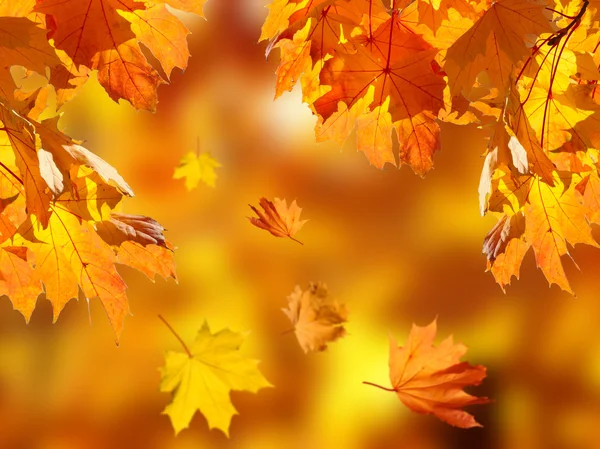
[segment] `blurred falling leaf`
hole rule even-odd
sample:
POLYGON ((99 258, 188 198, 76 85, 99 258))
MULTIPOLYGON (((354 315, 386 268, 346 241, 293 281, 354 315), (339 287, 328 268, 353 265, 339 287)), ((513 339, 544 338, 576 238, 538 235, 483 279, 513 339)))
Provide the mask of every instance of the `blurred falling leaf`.
POLYGON ((176 434, 188 426, 197 409, 207 418, 209 428, 218 428, 228 436, 231 418, 238 413, 231 403, 229 395, 230 390, 257 392, 259 389, 272 386, 257 368, 258 361, 244 357, 238 352, 246 336, 225 329, 213 334, 205 321, 192 345, 188 347, 185 343, 167 322, 159 316, 181 343, 185 352, 168 351, 165 358, 165 365, 161 370, 162 377, 160 391, 173 393, 173 400, 162 413, 169 415, 176 434))
POLYGON ((473 366, 466 362, 459 362, 467 350, 466 346, 453 343, 453 337, 449 336, 437 347, 432 344, 437 331, 436 319, 426 327, 420 327, 414 324, 404 347, 399 347, 394 339, 390 335, 390 353, 389 360, 390 378, 393 388, 388 388, 368 382, 363 383, 389 391, 394 391, 405 405, 414 412, 434 415, 443 421, 460 428, 481 427, 470 414, 460 409, 465 406, 488 403, 489 398, 472 396, 461 389, 467 386, 479 385, 486 376, 486 368, 480 365, 473 366))
POLYGON ((192 190, 197 187, 200 181, 210 187, 214 188, 217 177, 214 169, 223 166, 207 153, 198 154, 193 152, 189 152, 182 159, 179 166, 175 170, 173 177, 175 179, 180 179, 185 178, 185 185, 188 191, 192 190))
POLYGON ((346 335, 346 331, 342 324, 347 321, 348 312, 346 306, 331 297, 325 284, 321 283, 310 283, 308 289, 303 292, 298 285, 288 297, 288 309, 282 309, 294 326, 294 331, 300 345, 305 353, 312 351, 324 351, 327 347, 327 343, 332 342, 346 335))
POLYGON ((272 202, 263 197, 258 203, 265 213, 261 212, 251 205, 251 209, 257 214, 258 218, 253 217, 249 217, 250 222, 254 225, 269 232, 276 237, 287 237, 301 244, 303 243, 293 237, 303 226, 309 220, 299 220, 302 209, 298 207, 295 200, 290 205, 288 209, 286 200, 277 198, 272 202))

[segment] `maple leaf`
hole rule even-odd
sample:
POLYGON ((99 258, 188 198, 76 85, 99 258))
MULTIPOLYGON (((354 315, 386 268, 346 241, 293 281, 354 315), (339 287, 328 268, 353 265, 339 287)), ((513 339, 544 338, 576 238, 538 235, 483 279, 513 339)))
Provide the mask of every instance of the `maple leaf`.
POLYGON ((531 246, 524 238, 525 226, 525 219, 523 214, 520 212, 511 216, 503 215, 494 227, 484 239, 483 253, 487 256, 488 262, 487 269, 492 272, 494 277, 504 291, 506 285, 510 284, 511 279, 514 275, 518 280, 520 266, 525 255, 531 246))
POLYGON ((19 246, 3 246, 0 250, 0 294, 9 296, 13 305, 14 309, 18 310, 25 316, 28 321, 34 309, 38 297, 42 292, 42 288, 40 283, 37 278, 34 268, 34 264, 32 256, 27 247, 19 246))
POLYGON ((183 23, 166 9, 165 4, 201 15, 204 1, 178 0, 157 1, 152 3, 145 3, 132 0, 66 0, 39 0, 35 7, 35 12, 44 14, 54 46, 65 54, 61 58, 64 64, 53 75, 52 83, 57 92, 59 105, 73 97, 74 91, 86 80, 88 70, 98 70, 98 80, 113 100, 125 99, 138 109, 154 110, 157 102, 156 91, 159 85, 167 82, 174 67, 185 69, 189 56, 186 38, 189 32, 183 23), (140 48, 140 43, 147 47, 160 64, 166 79, 150 64, 140 48))
POLYGON ((198 154, 194 152, 189 152, 181 159, 180 164, 175 170, 173 177, 175 179, 185 179, 185 186, 188 191, 192 190, 197 187, 200 181, 210 187, 215 187, 215 183, 217 176, 214 169, 223 166, 207 153, 198 154))
MULTIPOLYGON (((10 69, 15 66, 22 66, 30 70, 43 74, 46 68, 59 66, 61 62, 46 37, 47 31, 28 18, 6 12, 0 18, 0 65, 0 96, 12 104, 14 93, 17 87, 11 74, 10 69)), ((16 2, 2 2, 7 4, 16 2)))
POLYGON ((487 398, 473 396, 463 391, 464 387, 480 384, 486 376, 486 368, 480 365, 473 366, 459 360, 466 354, 467 348, 461 344, 454 344, 452 335, 437 346, 433 344, 437 331, 436 319, 430 325, 423 327, 413 325, 405 346, 400 348, 390 335, 389 377, 393 388, 387 388, 368 382, 363 382, 388 391, 394 391, 401 401, 411 410, 418 413, 431 414, 452 425, 463 428, 481 427, 470 414, 460 408, 476 404, 484 404, 490 402, 487 398))
POLYGON ((272 386, 257 368, 258 361, 244 357, 240 352, 240 348, 245 338, 243 334, 224 329, 216 333, 211 332, 205 321, 192 345, 188 346, 166 321, 159 316, 181 343, 185 352, 168 351, 165 357, 165 365, 161 370, 161 380, 160 391, 172 393, 173 397, 172 402, 164 409, 163 413, 169 415, 176 434, 187 427, 198 409, 207 419, 209 429, 216 428, 222 431, 228 436, 231 419, 237 412, 230 400, 229 391, 248 391, 254 393, 263 388, 272 386))
POLYGON ((295 200, 288 207, 285 199, 275 198, 273 203, 264 197, 259 200, 259 204, 263 212, 254 207, 249 205, 251 209, 255 212, 258 218, 252 217, 248 217, 251 223, 256 226, 269 232, 276 237, 287 237, 301 244, 303 243, 293 237, 303 226, 309 220, 300 220, 300 216, 302 209, 298 207, 295 200))
POLYGON ((310 351, 323 351, 327 348, 327 344, 347 335, 343 325, 347 320, 348 312, 345 305, 332 298, 329 294, 326 284, 320 283, 310 283, 308 289, 303 292, 298 285, 288 297, 288 309, 281 309, 294 325, 294 332, 302 349, 306 353, 310 351))
POLYGON ((274 3, 264 28, 262 38, 272 40, 267 52, 276 47, 281 48, 281 63, 277 70, 276 97, 302 79, 303 99, 318 117, 316 131, 317 141, 333 140, 342 145, 353 129, 357 127, 357 146, 377 168, 382 168, 387 162, 397 165, 393 152, 392 135, 396 134, 400 143, 400 163, 409 164, 417 174, 423 175, 431 168, 433 155, 439 148, 439 127, 435 120, 441 109, 451 107, 444 97, 445 81, 436 61, 437 50, 419 35, 406 28, 400 20, 398 10, 388 11, 381 2, 365 1, 330 0, 322 1, 287 7, 280 2, 274 3))
POLYGON ((530 202, 526 209, 526 223, 525 234, 534 249, 537 264, 544 273, 550 283, 556 283, 563 289, 572 293, 561 260, 561 256, 569 254, 567 242, 573 245, 580 243, 598 247, 598 245, 592 236, 591 227, 586 217, 586 213, 580 193, 576 188, 576 183, 570 175, 563 179, 557 176, 555 187, 549 186, 538 179, 533 182, 530 194, 530 202))
MULTIPOLYGON (((34 219, 24 223, 18 232, 22 238, 16 240, 32 249, 38 262, 35 270, 46 289, 47 297, 52 303, 55 321, 69 299, 77 297, 78 286, 81 288, 86 298, 99 297, 118 339, 121 332, 125 316, 130 313, 125 293, 126 285, 115 269, 115 255, 109 246, 103 243, 90 224, 86 222, 80 223, 76 216, 65 210, 58 207, 53 210, 48 226, 44 227, 34 219)), ((20 310, 28 320, 28 310, 20 310)))
MULTIPOLYGON (((321 133, 344 119, 356 103, 368 93, 370 86, 374 88, 373 99, 365 116, 359 118, 357 135, 358 149, 364 151, 372 164, 381 169, 386 162, 397 165, 392 150, 392 129, 396 131, 400 144, 400 161, 410 165, 416 173, 423 175, 431 168, 433 155, 439 148, 439 128, 434 119, 444 106, 443 92, 446 82, 431 66, 437 52, 419 36, 402 28, 395 15, 377 29, 372 38, 354 52, 340 52, 326 62, 321 74, 321 83, 331 86, 331 90, 314 102, 314 107, 323 119, 317 132, 321 133)), ((336 138, 339 142, 346 138, 347 134, 336 138)))
POLYGON ((552 14, 547 8, 551 3, 544 0, 500 0, 487 3, 479 18, 447 51, 444 69, 449 77, 452 90, 456 94, 466 89, 470 89, 479 73, 484 70, 488 71, 495 86, 503 93, 508 85, 511 74, 516 66, 530 55, 537 36, 557 30, 552 21, 552 14))
MULTIPOLYGON (((382 2, 367 0, 345 0, 339 1, 319 0, 309 2, 289 3, 287 10, 279 11, 274 3, 263 28, 261 39, 271 39, 267 51, 267 57, 274 48, 280 48, 282 62, 277 70, 278 80, 276 92, 276 98, 286 90, 291 90, 295 83, 305 74, 304 78, 318 79, 318 72, 323 66, 325 59, 333 55, 340 43, 345 41, 346 36, 363 33, 363 28, 370 33, 390 17, 382 2), (287 19, 285 28, 282 26, 286 12, 291 13, 287 19), (315 74, 311 68, 319 69, 315 74)), ((312 84, 310 80, 303 79, 304 97, 310 97, 309 88, 312 84)))

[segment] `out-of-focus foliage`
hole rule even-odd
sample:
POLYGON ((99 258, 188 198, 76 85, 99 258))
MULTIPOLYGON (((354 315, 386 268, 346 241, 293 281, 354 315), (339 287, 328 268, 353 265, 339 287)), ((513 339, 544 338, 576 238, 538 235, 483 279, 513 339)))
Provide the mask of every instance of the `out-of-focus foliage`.
POLYGON ((176 167, 173 177, 175 179, 185 179, 185 186, 188 191, 196 188, 201 181, 208 186, 214 188, 217 177, 215 169, 222 166, 207 153, 198 154, 194 152, 188 152, 182 159, 178 167, 176 167))
POLYGON ((325 284, 321 283, 310 283, 308 287, 304 292, 298 285, 288 297, 288 308, 282 309, 293 325, 293 329, 300 345, 304 352, 315 351, 325 351, 328 343, 336 340, 347 334, 343 325, 347 320, 349 314, 345 305, 331 296, 325 284))

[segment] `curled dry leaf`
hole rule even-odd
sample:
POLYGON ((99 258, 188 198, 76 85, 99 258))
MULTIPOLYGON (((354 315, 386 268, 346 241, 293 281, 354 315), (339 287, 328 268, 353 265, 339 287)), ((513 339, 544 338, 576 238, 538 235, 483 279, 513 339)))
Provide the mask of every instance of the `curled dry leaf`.
POLYGON ((322 283, 310 283, 308 289, 303 292, 298 285, 292 294, 288 295, 288 309, 281 309, 294 325, 294 331, 300 345, 304 352, 315 351, 324 351, 327 347, 327 343, 332 342, 346 335, 343 323, 347 322, 348 312, 346 306, 330 296, 326 285, 322 283))
POLYGON ((238 413, 231 402, 229 393, 233 390, 256 393, 260 389, 272 386, 257 368, 258 361, 244 357, 240 352, 240 348, 244 341, 245 335, 226 329, 211 334, 208 324, 204 323, 192 345, 188 346, 166 321, 159 316, 181 343, 185 352, 167 352, 164 366, 161 370, 161 391, 173 393, 173 399, 163 412, 169 416, 176 433, 188 427, 197 409, 204 415, 210 428, 221 429, 228 437, 231 418, 238 413))
POLYGON ((441 420, 460 428, 482 427, 471 415, 460 408, 476 404, 484 404, 489 402, 489 398, 473 396, 463 391, 463 387, 479 385, 486 376, 486 367, 479 365, 474 366, 460 360, 468 350, 463 344, 454 344, 452 335, 435 347, 433 343, 437 330, 436 319, 430 325, 423 327, 414 324, 404 347, 399 347, 393 337, 390 337, 389 374, 392 388, 387 388, 368 382, 363 382, 388 391, 394 391, 405 406, 414 412, 434 415, 441 420))
POLYGON ((99 228, 98 232, 104 240, 114 245, 119 245, 128 240, 144 245, 152 244, 162 246, 166 245, 166 241, 163 233, 164 229, 158 222, 150 217, 139 215, 134 215, 112 212, 108 221, 104 222, 105 225, 101 231, 99 228))
POLYGON ((253 206, 249 205, 251 209, 255 212, 258 218, 252 217, 248 217, 251 223, 256 226, 269 232, 276 237, 287 237, 301 244, 303 243, 293 237, 303 226, 309 220, 300 220, 300 216, 302 209, 298 207, 295 200, 290 205, 288 209, 286 200, 277 198, 272 202, 263 197, 258 203, 263 210, 263 213, 253 206))

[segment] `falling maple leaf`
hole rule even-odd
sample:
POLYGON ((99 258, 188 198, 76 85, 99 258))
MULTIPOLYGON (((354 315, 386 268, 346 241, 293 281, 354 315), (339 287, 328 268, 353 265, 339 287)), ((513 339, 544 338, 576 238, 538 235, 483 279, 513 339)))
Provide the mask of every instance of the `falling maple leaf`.
POLYGON ((399 347, 394 338, 390 335, 389 375, 392 389, 368 382, 363 383, 389 391, 395 392, 404 405, 413 411, 418 413, 431 414, 452 425, 463 428, 480 427, 473 416, 460 408, 476 404, 484 404, 490 402, 487 398, 473 396, 463 391, 464 387, 480 384, 486 376, 486 368, 479 365, 474 366, 459 360, 466 354, 467 348, 461 344, 454 344, 452 335, 437 346, 433 344, 437 331, 436 319, 430 324, 422 328, 414 324, 404 347, 399 347))
POLYGON ((256 226, 269 232, 276 237, 287 237, 301 244, 303 243, 293 237, 302 227, 308 220, 300 220, 300 216, 302 209, 298 207, 295 200, 290 205, 288 209, 286 200, 277 198, 272 202, 263 197, 259 200, 259 204, 263 211, 262 213, 250 204, 250 208, 257 214, 258 218, 252 217, 248 217, 251 223, 256 226))
POLYGON ((228 436, 231 419, 237 412, 230 400, 229 391, 248 391, 254 393, 263 388, 272 386, 257 368, 258 361, 244 357, 239 351, 245 336, 226 329, 212 334, 207 323, 204 323, 192 345, 188 346, 166 321, 159 316, 183 346, 184 352, 168 351, 165 358, 165 365, 161 370, 161 391, 173 393, 173 400, 162 413, 169 415, 176 434, 187 427, 198 409, 207 419, 209 429, 216 428, 222 431, 228 436))
POLYGON ((294 332, 302 349, 306 353, 310 351, 323 351, 327 348, 327 344, 347 335, 342 323, 347 322, 348 312, 345 305, 334 299, 330 296, 326 285, 322 283, 310 283, 307 290, 303 291, 298 285, 288 297, 288 309, 281 309, 294 325, 294 332))
POLYGON ((197 187, 200 181, 210 187, 215 187, 215 183, 217 176, 214 169, 223 166, 207 153, 203 153, 199 154, 194 152, 189 152, 181 159, 180 164, 175 170, 173 177, 175 179, 185 179, 185 186, 188 191, 197 187))

